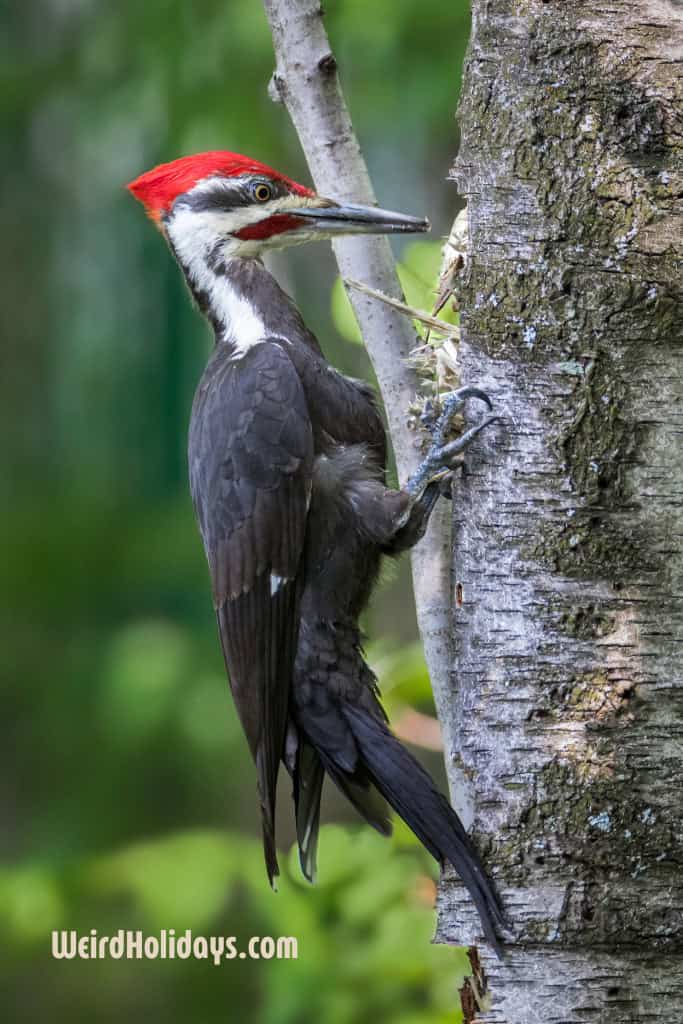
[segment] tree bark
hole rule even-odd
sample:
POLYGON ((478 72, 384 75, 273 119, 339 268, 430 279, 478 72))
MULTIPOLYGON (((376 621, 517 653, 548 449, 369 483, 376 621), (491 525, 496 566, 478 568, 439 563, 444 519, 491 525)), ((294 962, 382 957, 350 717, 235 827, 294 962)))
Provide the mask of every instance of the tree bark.
MULTIPOLYGON (((513 936, 503 963, 482 948, 471 951, 474 979, 462 990, 466 1020, 504 1024, 679 1022, 683 1016, 682 764, 683 522, 683 399, 681 258, 683 254, 683 7, 667 0, 473 0, 473 28, 460 109, 462 146, 453 171, 469 210, 470 255, 459 291, 462 333, 460 360, 463 383, 485 387, 505 418, 470 454, 454 511, 454 692, 448 708, 450 734, 458 736, 459 756, 449 765, 452 785, 465 785, 480 839, 510 914, 513 936)), ((440 888, 439 939, 476 944, 478 923, 462 887, 450 878, 440 888)))

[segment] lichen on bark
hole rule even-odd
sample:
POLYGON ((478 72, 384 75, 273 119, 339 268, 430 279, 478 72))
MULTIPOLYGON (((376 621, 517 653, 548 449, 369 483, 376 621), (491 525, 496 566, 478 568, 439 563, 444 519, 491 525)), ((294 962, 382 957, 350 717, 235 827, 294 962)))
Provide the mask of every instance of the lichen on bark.
MULTIPOLYGON (((449 734, 458 737, 458 750, 449 751, 451 781, 464 790, 463 805, 475 808, 476 834, 507 902, 512 926, 507 959, 499 964, 480 946, 493 1004, 475 1020, 511 1024, 610 1020, 611 1024, 677 1020, 683 1002, 683 928, 681 786, 683 751, 681 656, 683 641, 683 377, 681 259, 683 255, 683 10, 667 0, 578 0, 571 4, 538 0, 473 0, 473 29, 460 107, 461 147, 453 173, 469 210, 470 255, 458 292, 461 320, 460 364, 463 383, 483 386, 494 398, 504 420, 470 454, 454 507, 454 582, 463 598, 454 604, 455 657, 449 734)), ((459 885, 448 876, 441 886, 439 937, 474 944, 478 926, 459 885)))

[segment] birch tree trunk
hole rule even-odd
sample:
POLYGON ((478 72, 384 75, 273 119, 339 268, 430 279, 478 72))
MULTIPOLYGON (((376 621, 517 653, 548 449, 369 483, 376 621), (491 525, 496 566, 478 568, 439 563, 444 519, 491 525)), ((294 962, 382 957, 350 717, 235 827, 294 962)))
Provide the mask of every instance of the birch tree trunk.
MULTIPOLYGON (((473 0, 473 28, 460 109, 462 144, 453 172, 469 211, 470 255, 458 296, 462 312, 461 379, 487 389, 506 418, 468 457, 469 470, 458 487, 454 515, 454 686, 448 733, 458 737, 459 755, 450 762, 451 784, 467 788, 478 836, 505 900, 515 936, 502 963, 482 948, 470 952, 475 976, 462 992, 466 1020, 504 1024, 592 1022, 677 1024, 683 1017, 682 771, 683 513, 683 397, 681 259, 683 252, 683 5, 665 0, 473 0)), ((455 879, 441 887, 439 939, 474 943, 479 930, 470 903, 455 879)))

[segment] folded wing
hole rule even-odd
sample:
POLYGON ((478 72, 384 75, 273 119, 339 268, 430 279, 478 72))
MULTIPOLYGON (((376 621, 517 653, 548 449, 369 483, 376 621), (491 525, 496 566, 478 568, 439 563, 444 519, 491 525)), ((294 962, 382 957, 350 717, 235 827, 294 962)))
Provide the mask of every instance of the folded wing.
POLYGON ((278 872, 274 831, 275 796, 279 764, 283 753, 293 665, 296 650, 303 571, 302 560, 312 477, 313 443, 310 420, 301 382, 285 351, 274 341, 253 346, 242 358, 233 361, 227 348, 218 345, 197 390, 190 427, 189 460, 192 497, 210 569, 221 641, 233 697, 256 765, 262 813, 264 852, 271 885, 278 872))

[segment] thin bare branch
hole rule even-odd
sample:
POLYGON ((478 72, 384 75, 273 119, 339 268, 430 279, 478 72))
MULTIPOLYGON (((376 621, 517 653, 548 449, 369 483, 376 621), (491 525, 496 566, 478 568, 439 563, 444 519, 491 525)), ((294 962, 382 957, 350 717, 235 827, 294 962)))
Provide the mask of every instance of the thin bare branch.
POLYGON ((399 312, 421 323, 440 335, 450 338, 459 338, 459 327, 407 304, 363 283, 347 277, 344 281, 345 286, 359 291, 388 305, 399 312))
MULTIPOLYGON (((275 47, 276 65, 270 94, 285 104, 296 129, 318 191, 338 198, 373 204, 375 197, 339 82, 336 63, 324 26, 319 0, 264 0, 275 47)), ((420 458, 421 438, 415 434, 409 409, 418 387, 418 376, 409 363, 410 353, 420 341, 409 319, 401 312, 355 289, 349 295, 378 381, 387 416, 400 479, 405 481, 415 469, 420 458)), ((445 721, 449 694, 450 654, 450 547, 447 509, 436 509, 426 536, 412 554, 413 579, 418 622, 439 716, 445 721)), ((364 236, 335 241, 334 250, 342 278, 361 278, 367 285, 400 302, 403 298, 390 245, 385 238, 364 236)), ((447 758, 454 759, 453 736, 444 735, 447 758)))

